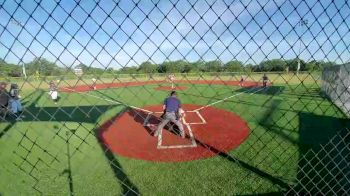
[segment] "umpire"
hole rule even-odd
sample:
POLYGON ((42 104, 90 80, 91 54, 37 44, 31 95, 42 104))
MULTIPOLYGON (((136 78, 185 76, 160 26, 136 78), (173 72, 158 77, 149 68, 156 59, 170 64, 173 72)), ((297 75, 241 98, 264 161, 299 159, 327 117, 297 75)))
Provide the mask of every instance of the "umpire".
POLYGON ((182 118, 177 118, 181 115, 179 112, 181 109, 181 104, 180 100, 176 97, 176 92, 174 91, 172 91, 169 97, 164 100, 164 104, 163 107, 164 113, 163 118, 156 131, 154 135, 154 136, 158 136, 166 124, 170 121, 177 125, 180 130, 180 134, 182 138, 185 138, 185 134, 183 126, 180 120, 182 118))

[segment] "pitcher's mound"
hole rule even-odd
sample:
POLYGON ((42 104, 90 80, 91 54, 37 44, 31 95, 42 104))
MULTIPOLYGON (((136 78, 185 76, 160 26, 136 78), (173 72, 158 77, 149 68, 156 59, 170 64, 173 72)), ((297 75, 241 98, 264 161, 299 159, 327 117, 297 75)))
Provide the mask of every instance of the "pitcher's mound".
POLYGON ((153 89, 157 90, 168 91, 173 91, 171 90, 178 91, 185 90, 188 88, 185 86, 176 86, 173 88, 170 86, 160 86, 153 89))

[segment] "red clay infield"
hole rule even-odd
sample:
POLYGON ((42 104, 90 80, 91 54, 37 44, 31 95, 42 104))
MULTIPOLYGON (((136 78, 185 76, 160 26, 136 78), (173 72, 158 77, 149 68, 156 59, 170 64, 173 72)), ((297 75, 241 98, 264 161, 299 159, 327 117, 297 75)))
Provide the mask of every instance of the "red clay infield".
POLYGON ((174 90, 178 91, 185 90, 188 88, 185 86, 176 86, 173 88, 170 86, 160 86, 153 89, 157 90, 168 91, 174 90))
MULTIPOLYGON (((194 112, 187 112, 202 107, 198 105, 183 104, 183 107, 186 112, 185 122, 189 124, 184 124, 186 134, 186 138, 182 139, 177 133, 176 128, 174 129, 167 127, 162 131, 161 138, 152 136, 159 122, 158 117, 161 113, 156 113, 150 114, 136 110, 130 110, 123 113, 102 125, 99 129, 99 136, 100 142, 102 142, 113 152, 122 156, 137 159, 160 162, 180 162, 208 158, 214 156, 219 153, 226 153, 240 145, 249 136, 249 128, 246 123, 237 115, 231 112, 212 107, 208 107, 202 110, 198 113, 194 112), (145 127, 144 122, 149 114, 149 117, 145 127)), ((161 105, 149 106, 143 108, 154 112, 161 111, 161 105)))

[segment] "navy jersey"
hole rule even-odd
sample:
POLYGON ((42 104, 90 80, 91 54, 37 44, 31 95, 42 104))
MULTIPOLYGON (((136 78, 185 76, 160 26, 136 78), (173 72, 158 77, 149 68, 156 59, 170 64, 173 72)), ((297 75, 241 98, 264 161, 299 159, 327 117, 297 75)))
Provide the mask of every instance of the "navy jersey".
POLYGON ((166 109, 166 112, 177 112, 181 106, 181 102, 175 97, 169 97, 164 100, 164 104, 166 109))

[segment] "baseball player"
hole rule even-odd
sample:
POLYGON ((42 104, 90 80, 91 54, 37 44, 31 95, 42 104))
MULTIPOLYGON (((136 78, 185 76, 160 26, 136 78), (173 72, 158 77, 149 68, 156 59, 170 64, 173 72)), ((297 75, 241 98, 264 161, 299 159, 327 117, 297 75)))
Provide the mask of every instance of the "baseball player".
POLYGON ((171 87, 174 91, 175 87, 175 83, 174 85, 175 78, 175 75, 174 74, 170 74, 167 76, 167 80, 170 84, 171 82, 171 87))
POLYGON ((267 83, 269 82, 269 79, 265 73, 262 78, 263 83, 263 87, 267 87, 267 83))
POLYGON ((92 79, 93 85, 93 89, 96 90, 96 83, 97 79, 93 78, 92 79))
POLYGON ((181 122, 181 120, 184 115, 184 113, 182 109, 181 108, 181 104, 180 100, 176 97, 176 92, 174 91, 172 91, 169 97, 164 100, 164 103, 163 108, 164 112, 162 120, 158 126, 158 127, 154 135, 156 138, 160 133, 162 129, 163 129, 165 125, 169 123, 169 121, 173 122, 176 126, 177 125, 180 130, 180 134, 182 138, 185 138, 185 134, 184 130, 183 125, 181 122))
POLYGON ((243 87, 244 83, 244 79, 242 75, 239 83, 240 88, 241 87, 243 87))
POLYGON ((56 85, 52 80, 49 84, 50 92, 49 90, 49 95, 50 95, 52 100, 53 100, 55 104, 57 104, 58 98, 58 89, 56 85))
POLYGON ((3 109, 9 108, 8 107, 9 98, 9 94, 6 88, 7 87, 7 83, 5 82, 1 82, 0 85, 0 112, 2 108, 3 109))
POLYGON ((22 97, 19 94, 19 89, 17 84, 11 84, 9 94, 10 97, 9 102, 10 108, 12 113, 16 116, 17 116, 16 120, 20 120, 22 118, 26 118, 24 117, 26 116, 22 115, 23 109, 22 104, 20 98, 22 97))

